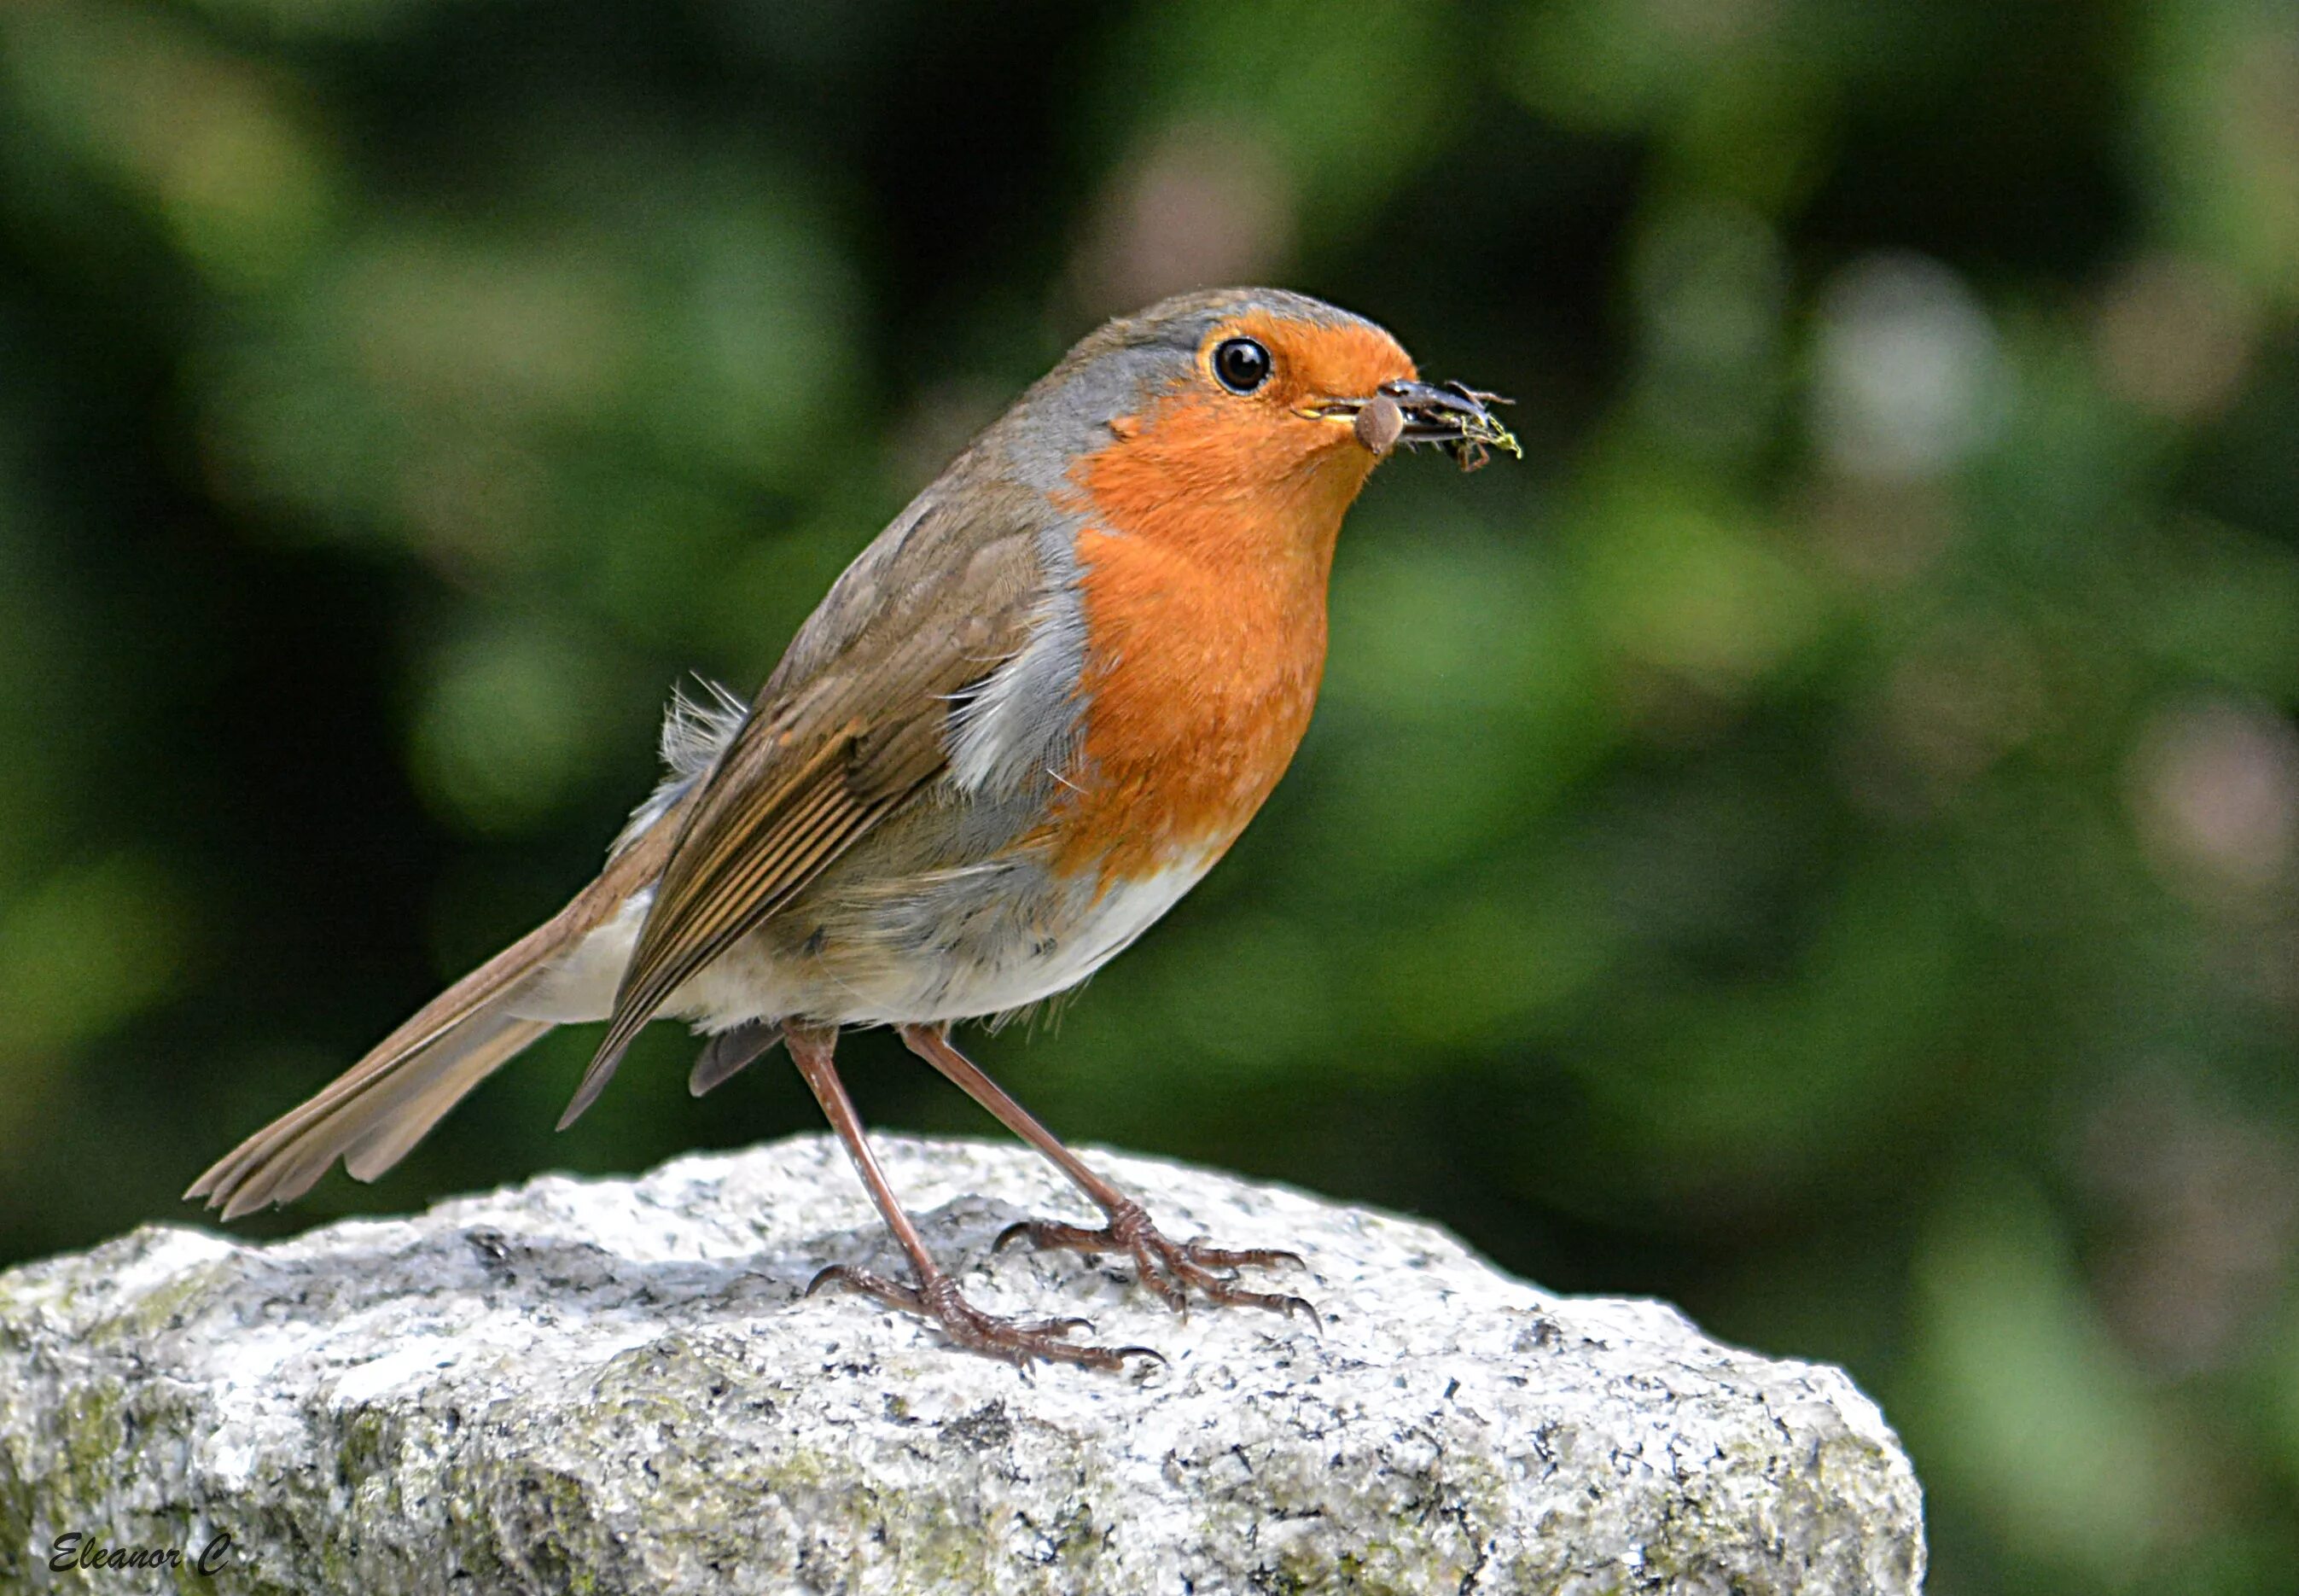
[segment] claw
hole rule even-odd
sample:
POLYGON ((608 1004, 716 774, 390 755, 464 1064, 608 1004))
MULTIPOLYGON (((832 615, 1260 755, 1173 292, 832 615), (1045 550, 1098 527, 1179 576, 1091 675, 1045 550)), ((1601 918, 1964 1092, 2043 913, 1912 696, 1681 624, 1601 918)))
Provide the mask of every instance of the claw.
POLYGON ((1298 1313, 1307 1320, 1314 1333, 1322 1336, 1324 1327, 1322 1317, 1315 1306, 1307 1299, 1289 1293, 1241 1293, 1235 1299, 1240 1304, 1257 1307, 1279 1313, 1290 1320, 1298 1313))
POLYGON ((1109 1223, 1098 1230, 1052 1220, 1021 1220, 1004 1228, 992 1245, 1000 1251, 1017 1238, 1026 1238, 1033 1248, 1069 1250, 1092 1259, 1108 1252, 1126 1252, 1136 1261, 1139 1280, 1177 1313, 1187 1313, 1191 1288, 1215 1304, 1260 1308, 1291 1317, 1299 1310, 1322 1334, 1323 1320, 1313 1305, 1301 1296, 1254 1292, 1236 1284, 1236 1269, 1288 1265, 1307 1270, 1307 1262, 1297 1253, 1282 1249, 1221 1249, 1201 1238, 1176 1244, 1160 1234, 1140 1206, 1129 1200, 1109 1209, 1109 1223))
POLYGON ((1075 1317, 1027 1320, 1002 1318, 982 1311, 966 1300, 950 1276, 938 1274, 922 1286, 915 1286, 841 1263, 818 1271, 802 1294, 811 1296, 825 1284, 837 1284, 872 1297, 897 1309, 930 1320, 957 1344, 1023 1366, 1033 1359, 1105 1370, 1120 1369, 1129 1356, 1163 1357, 1152 1349, 1136 1346, 1111 1348, 1063 1339, 1075 1333, 1093 1334, 1092 1322, 1075 1317))
POLYGON ((1004 1251, 1014 1239, 1027 1233, 1032 1222, 1027 1220, 1013 1222, 1002 1229, 994 1239, 992 1245, 992 1251, 995 1253, 1004 1251))

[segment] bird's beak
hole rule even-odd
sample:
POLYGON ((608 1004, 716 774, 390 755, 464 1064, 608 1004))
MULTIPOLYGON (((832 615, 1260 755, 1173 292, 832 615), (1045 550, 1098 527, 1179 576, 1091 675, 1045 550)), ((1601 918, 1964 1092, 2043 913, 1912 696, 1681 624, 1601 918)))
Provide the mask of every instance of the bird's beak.
POLYGON ((1453 456, 1465 471, 1485 464, 1491 448, 1500 448, 1521 459, 1522 446, 1487 407, 1511 403, 1495 394, 1472 389, 1457 382, 1436 385, 1400 379, 1384 383, 1369 397, 1326 400, 1311 408, 1311 413, 1326 419, 1350 420, 1357 442, 1377 457, 1383 457, 1400 443, 1409 447, 1425 444, 1436 445, 1453 456))

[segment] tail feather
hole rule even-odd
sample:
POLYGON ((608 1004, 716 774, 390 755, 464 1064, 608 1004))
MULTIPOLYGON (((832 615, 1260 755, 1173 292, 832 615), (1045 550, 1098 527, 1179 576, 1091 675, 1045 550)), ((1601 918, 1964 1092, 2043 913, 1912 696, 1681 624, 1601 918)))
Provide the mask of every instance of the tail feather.
POLYGON ((630 895, 658 874, 674 829, 657 825, 616 854, 602 875, 553 918, 457 982, 387 1036, 361 1060, 311 1099, 251 1136, 201 1176, 187 1193, 233 1219, 269 1203, 285 1203, 308 1190, 339 1156, 355 1178, 371 1181, 394 1165, 463 1096, 552 1027, 550 1021, 522 1018, 512 1012, 523 990, 561 953, 615 913, 630 895))
POLYGON ((387 1108, 374 1117, 374 1123, 343 1150, 345 1170, 356 1180, 373 1181, 394 1166, 476 1086, 553 1027, 547 1022, 490 1017, 484 1021, 476 1020, 452 1034, 453 1045, 436 1044, 405 1091, 395 1094, 387 1108))
POLYGON ((368 1062, 382 1066, 357 1070, 255 1135, 203 1175, 187 1195, 203 1198, 228 1221, 270 1203, 285 1203, 304 1193, 339 1156, 355 1178, 372 1181, 397 1162, 452 1107, 490 1074, 552 1027, 546 1022, 519 1019, 493 1007, 475 1013, 414 1051, 368 1062))

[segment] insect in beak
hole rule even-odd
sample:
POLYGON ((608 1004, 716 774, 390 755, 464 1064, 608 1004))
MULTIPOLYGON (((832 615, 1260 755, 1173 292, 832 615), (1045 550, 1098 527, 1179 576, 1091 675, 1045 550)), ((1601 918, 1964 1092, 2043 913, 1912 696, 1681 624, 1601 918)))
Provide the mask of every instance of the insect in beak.
POLYGON ((1400 443, 1408 447, 1432 444, 1449 453, 1464 471, 1474 470, 1488 461, 1490 448, 1498 448, 1522 459, 1522 448, 1515 437, 1491 412, 1489 406, 1513 403, 1496 394, 1473 389, 1457 382, 1434 385, 1400 379, 1384 383, 1369 398, 1325 400, 1308 412, 1322 417, 1351 419, 1357 441, 1377 457, 1384 456, 1400 443))

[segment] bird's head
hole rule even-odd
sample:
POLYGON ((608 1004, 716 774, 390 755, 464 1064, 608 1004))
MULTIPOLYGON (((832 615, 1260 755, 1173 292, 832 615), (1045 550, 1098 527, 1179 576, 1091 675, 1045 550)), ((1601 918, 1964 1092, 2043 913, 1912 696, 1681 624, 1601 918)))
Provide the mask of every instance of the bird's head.
POLYGON ((1133 526, 1224 518, 1242 533, 1254 525, 1329 548, 1340 517, 1376 464, 1398 446, 1437 445, 1473 470, 1493 447, 1518 453, 1516 442, 1490 411, 1497 397, 1457 385, 1427 385, 1398 342, 1375 323, 1308 296, 1275 289, 1233 289, 1183 295, 1108 323, 1080 342, 994 430, 1005 453, 1055 498, 1078 495, 1085 512, 1133 526))

